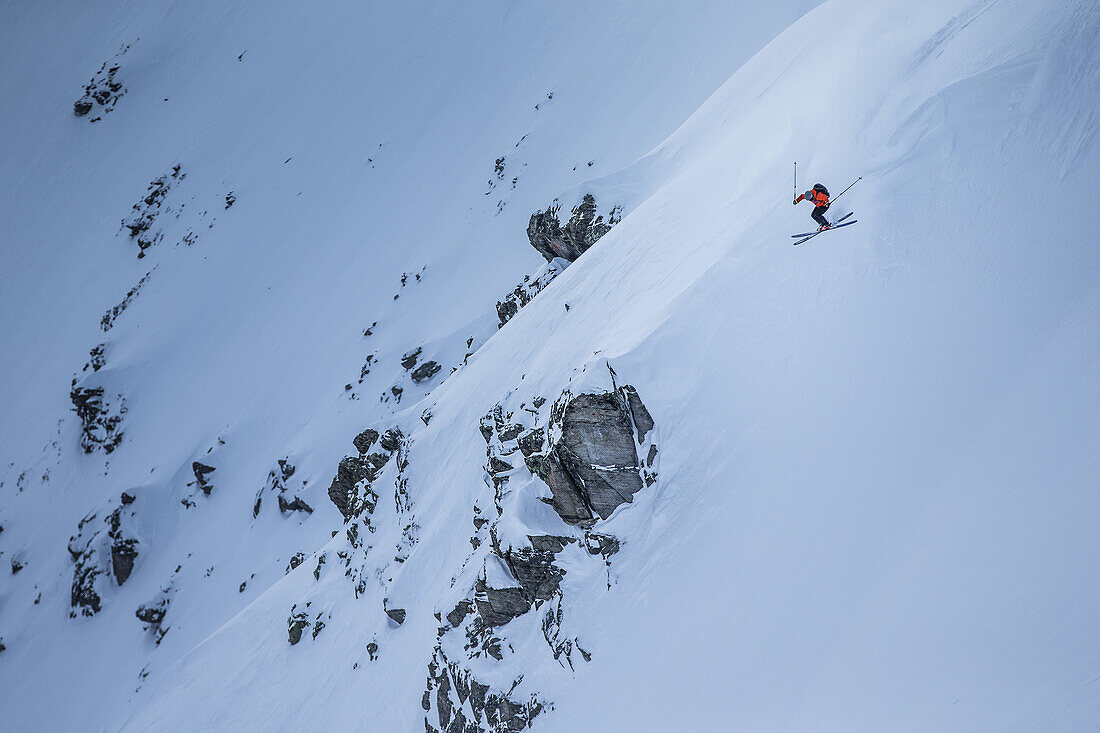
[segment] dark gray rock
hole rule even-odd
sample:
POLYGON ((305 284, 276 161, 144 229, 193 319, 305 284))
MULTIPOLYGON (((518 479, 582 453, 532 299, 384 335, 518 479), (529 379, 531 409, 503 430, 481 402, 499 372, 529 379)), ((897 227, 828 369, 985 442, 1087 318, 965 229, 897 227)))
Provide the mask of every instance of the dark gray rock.
MULTIPOLYGON (((526 703, 512 698, 507 694, 494 692, 489 686, 478 681, 471 672, 448 659, 438 644, 428 667, 427 685, 421 703, 426 715, 424 721, 426 733, 506 733, 530 728, 534 719, 544 710, 544 704, 532 695, 526 703)), ((512 689, 519 683, 520 679, 513 680, 512 689)))
POLYGON ((192 470, 198 485, 203 492, 208 496, 211 494, 214 487, 207 477, 211 473, 215 471, 215 467, 210 466, 197 461, 192 462, 192 470))
POLYGON ((545 439, 545 432, 543 428, 534 428, 518 436, 518 446, 520 450, 525 457, 529 457, 543 450, 545 439))
POLYGON ((399 625, 403 624, 406 618, 406 610, 401 608, 393 608, 391 609, 386 609, 386 613, 395 623, 399 625))
POLYGON ((402 367, 406 370, 410 370, 415 366, 422 351, 422 347, 418 347, 418 348, 405 354, 402 358, 401 363, 402 367))
POLYGON ((457 628, 468 615, 473 612, 473 602, 469 600, 463 600, 456 604, 455 608, 447 614, 447 619, 453 628, 457 628))
POLYGON ((78 611, 84 616, 91 616, 101 611, 101 599, 96 590, 96 578, 103 573, 99 567, 79 564, 74 573, 74 578, 71 590, 71 616, 75 616, 78 611))
POLYGON ((635 447, 634 430, 626 404, 618 393, 579 394, 566 405, 562 420, 562 437, 553 451, 580 491, 587 505, 602 518, 607 519, 620 504, 631 502, 633 495, 643 487, 635 447))
POLYGON ((288 501, 281 493, 277 498, 281 513, 289 513, 295 511, 301 511, 309 514, 313 514, 313 509, 299 497, 295 496, 292 501, 288 501))
POLYGON ((291 558, 288 565, 287 571, 288 573, 292 570, 295 569, 303 563, 305 559, 305 554, 302 552, 296 552, 291 558))
POLYGON ((419 383, 426 381, 440 371, 441 365, 434 361, 427 361, 419 366, 410 374, 414 382, 419 383))
POLYGON ((565 268, 569 264, 564 260, 552 261, 544 266, 543 270, 535 276, 529 275, 501 300, 497 302, 496 307, 498 318, 498 328, 502 327, 510 320, 524 307, 533 300, 535 296, 549 285, 565 268))
POLYGON ((371 463, 366 460, 350 456, 344 458, 339 464, 337 472, 328 490, 328 495, 330 499, 347 520, 352 516, 350 509, 349 498, 353 496, 357 484, 364 480, 374 480, 375 470, 371 463))
POLYGON ((573 538, 548 535, 529 535, 528 538, 535 550, 543 552, 547 552, 556 554, 563 551, 566 545, 570 544, 575 541, 573 538))
POLYGON ((499 433, 499 439, 503 442, 508 442, 516 439, 525 429, 523 425, 513 423, 505 426, 499 433))
POLYGON ((78 117, 86 115, 93 107, 93 103, 86 99, 81 99, 74 103, 74 114, 78 117))
POLYGON ((475 587, 475 602, 479 614, 487 626, 493 627, 503 625, 527 612, 532 605, 523 589, 518 587, 513 588, 497 589, 488 587, 483 580, 479 580, 475 587))
POLYGON ((81 446, 85 453, 91 453, 98 448, 109 454, 121 443, 123 436, 121 425, 126 410, 125 401, 120 394, 111 399, 106 398, 104 387, 88 387, 78 386, 74 380, 70 393, 70 398, 73 408, 81 422, 81 446))
POLYGON ((644 443, 648 432, 654 428, 654 421, 648 410, 642 402, 635 388, 628 385, 622 388, 622 392, 625 394, 633 419, 633 421, 637 428, 639 436, 639 442, 644 443))
POLYGON ((137 541, 132 539, 118 539, 111 545, 111 557, 113 573, 119 586, 124 584, 132 572, 138 553, 136 549, 137 541))
POLYGON ((590 527, 596 521, 593 513, 586 500, 582 491, 574 481, 569 472, 565 470, 556 452, 553 452, 539 463, 537 473, 547 484, 551 490, 552 498, 547 501, 567 524, 590 527))
POLYGON ((303 630, 309 625, 308 615, 304 612, 299 612, 295 613, 293 608, 292 613, 288 618, 288 640, 291 645, 296 645, 301 639, 303 630))
POLYGON ((479 429, 487 445, 492 439, 494 431, 492 416, 491 414, 487 414, 480 419, 479 424, 479 429))
POLYGON ((561 257, 571 262, 575 260, 621 220, 621 210, 617 207, 612 209, 606 221, 602 215, 598 215, 595 197, 587 193, 580 204, 572 210, 572 214, 568 222, 562 227, 559 219, 560 205, 555 204, 544 211, 533 214, 530 218, 527 232, 530 243, 548 262, 557 257, 561 257))
POLYGON ((379 439, 379 435, 378 431, 371 429, 366 429, 353 439, 353 443, 355 447, 361 455, 367 454, 375 442, 379 439))
POLYGON ((382 436, 380 446, 387 451, 393 452, 398 450, 404 437, 401 431, 396 428, 388 429, 382 436))
POLYGON ((156 625, 162 623, 166 615, 169 603, 168 597, 164 595, 159 598, 146 604, 142 604, 135 612, 135 616, 144 623, 156 625))
POLYGON ((557 591, 565 571, 553 564, 554 554, 549 551, 525 548, 506 552, 504 558, 512 574, 520 585, 528 601, 549 600, 557 591))
POLYGON ((590 554, 603 556, 605 559, 617 553, 621 547, 618 539, 612 535, 596 533, 588 533, 585 538, 586 546, 590 554))

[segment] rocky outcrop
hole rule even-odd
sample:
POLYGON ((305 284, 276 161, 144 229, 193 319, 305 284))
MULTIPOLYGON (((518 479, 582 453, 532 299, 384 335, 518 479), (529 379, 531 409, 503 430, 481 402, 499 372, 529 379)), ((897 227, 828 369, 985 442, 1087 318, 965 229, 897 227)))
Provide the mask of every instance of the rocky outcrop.
POLYGON ((148 185, 145 196, 132 206, 132 213, 129 219, 122 222, 122 226, 129 231, 130 238, 135 240, 139 248, 138 258, 144 257, 147 249, 163 240, 163 233, 153 228, 162 213, 179 214, 178 210, 165 205, 165 200, 174 185, 185 178, 187 174, 183 172, 181 165, 175 164, 169 172, 152 180, 148 185))
POLYGON ((156 596, 139 606, 135 611, 135 617, 142 622, 147 630, 152 632, 156 645, 159 644, 170 628, 165 622, 175 589, 172 580, 167 585, 160 590, 156 596))
POLYGON ((81 423, 80 445, 85 453, 91 453, 98 449, 109 454, 118 447, 122 440, 123 434, 121 426, 126 410, 125 400, 121 394, 110 397, 102 386, 80 386, 74 378, 71 386, 70 397, 74 410, 81 423))
POLYGON ((363 513, 373 513, 379 497, 371 488, 372 483, 394 455, 400 454, 404 447, 405 440, 401 431, 395 428, 380 435, 376 430, 365 430, 352 441, 358 452, 358 456, 347 456, 340 463, 335 476, 328 490, 328 496, 347 521, 363 513), (377 439, 380 450, 369 453, 377 439))
MULTIPOLYGON (((116 78, 121 66, 113 60, 104 63, 86 86, 85 84, 83 96, 73 104, 74 114, 78 117, 84 117, 96 109, 98 113, 91 118, 92 122, 100 121, 102 115, 112 112, 119 100, 125 94, 126 88, 116 78)), ((130 48, 127 44, 116 54, 115 60, 130 48)))
POLYGON ((75 565, 71 594, 71 617, 78 615, 92 616, 100 611, 102 606, 102 595, 106 590, 104 579, 113 577, 116 584, 122 586, 132 574, 138 557, 140 544, 131 527, 135 513, 132 507, 135 502, 133 494, 123 493, 130 501, 123 500, 100 521, 97 513, 88 514, 79 524, 77 534, 70 538, 68 549, 75 565))
POLYGON ((621 207, 613 207, 606 218, 597 214, 596 198, 591 194, 585 194, 580 204, 573 208, 568 222, 563 226, 559 220, 560 205, 556 203, 544 211, 537 212, 530 217, 527 233, 531 245, 549 262, 558 257, 564 258, 570 262, 574 261, 621 220, 621 207))
MULTIPOLYGON (((503 733, 531 728, 532 721, 544 710, 544 704, 533 695, 524 700, 515 698, 508 694, 496 692, 488 685, 478 681, 471 672, 448 658, 438 644, 428 667, 427 685, 422 700, 422 707, 425 712, 425 733, 503 733)), ((522 680, 516 680, 511 686, 513 691, 522 680)))
POLYGON ((134 287, 129 290, 121 301, 106 312, 102 317, 100 323, 101 330, 105 332, 109 331, 113 326, 116 319, 126 310, 145 284, 152 273, 152 270, 143 276, 134 287))
POLYGON ((192 472, 196 480, 198 487, 202 490, 205 495, 209 496, 212 492, 214 488, 212 482, 208 479, 208 475, 216 470, 215 467, 204 464, 198 461, 193 461, 192 466, 192 472))
POLYGON ((284 515, 297 511, 312 514, 313 508, 295 492, 306 488, 307 482, 296 480, 292 482, 296 469, 288 457, 277 460, 276 465, 269 473, 265 485, 257 492, 253 507, 253 517, 258 516, 264 496, 268 494, 274 494, 280 511, 284 515))
POLYGON ((427 361, 422 364, 412 371, 410 375, 414 382, 421 383, 429 379, 441 370, 441 365, 435 361, 427 361))
POLYGON ((533 276, 529 275, 501 300, 497 302, 496 307, 498 318, 498 328, 502 327, 526 305, 568 266, 568 260, 556 257, 544 265, 540 271, 533 276))
MULTIPOLYGON (((527 464, 550 487, 552 498, 547 501, 567 524, 591 527, 597 518, 608 519, 618 506, 633 501, 633 496, 651 481, 649 467, 642 464, 638 456, 638 447, 644 444, 655 423, 633 387, 627 386, 611 392, 596 394, 567 395, 553 407, 551 418, 551 432, 559 436, 552 447, 544 453, 533 453, 533 441, 528 441, 527 464)), ((650 465, 657 446, 650 445, 650 465)))

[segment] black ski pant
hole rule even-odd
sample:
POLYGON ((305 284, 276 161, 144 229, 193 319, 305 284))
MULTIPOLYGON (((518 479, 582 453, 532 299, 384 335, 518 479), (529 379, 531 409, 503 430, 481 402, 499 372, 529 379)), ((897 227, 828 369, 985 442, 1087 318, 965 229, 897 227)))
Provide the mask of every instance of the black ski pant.
POLYGON ((819 225, 824 226, 829 224, 823 213, 828 210, 829 206, 828 204, 825 205, 815 207, 811 215, 812 217, 819 225))

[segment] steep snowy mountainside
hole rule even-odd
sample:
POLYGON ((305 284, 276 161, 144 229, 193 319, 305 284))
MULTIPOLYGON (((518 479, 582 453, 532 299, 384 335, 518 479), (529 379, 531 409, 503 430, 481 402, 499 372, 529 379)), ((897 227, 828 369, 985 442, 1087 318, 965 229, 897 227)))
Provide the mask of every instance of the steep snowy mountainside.
POLYGON ((1100 89, 1100 19, 1090 2, 942 2, 829 2, 809 13, 750 60, 673 135, 638 164, 592 182, 592 191, 629 190, 636 203, 613 229, 549 285, 426 400, 375 425, 404 436, 380 473, 349 492, 362 507, 318 554, 340 557, 346 572, 292 573, 146 686, 123 726, 137 731, 184 719, 215 729, 250 725, 415 730, 810 730, 1084 730, 1097 722, 1098 506, 1098 264, 1078 198, 1100 161, 1095 122, 1100 89), (862 173, 864 179, 831 212, 855 211, 860 223, 795 249, 786 235, 806 227, 808 211, 787 205, 789 162, 797 158, 807 174, 837 189, 862 173), (291 629, 323 631, 292 646, 260 629, 292 608, 291 629), (397 562, 405 530, 415 525, 419 538, 397 562))
MULTIPOLYGON (((623 2, 447 6, 432 2, 379 3, 122 3, 0 4, 0 87, 7 102, 0 145, 0 335, 0 558, 6 567, 0 589, 0 703, 12 728, 102 727, 141 708, 154 680, 202 642, 247 608, 271 611, 250 635, 233 640, 247 647, 270 634, 282 654, 293 600, 265 593, 274 584, 326 580, 319 558, 342 518, 326 491, 351 437, 375 423, 423 424, 426 405, 417 404, 497 331, 495 304, 541 263, 524 240, 529 217, 561 198, 563 220, 584 193, 584 180, 620 170, 659 143, 748 57, 817 2, 806 0, 753 8, 703 0, 666 7, 623 2), (41 691, 66 689, 67 705, 41 691)), ((355 603, 311 643, 344 638, 351 653, 366 654, 355 603)), ((283 669, 254 690, 277 693, 281 674, 301 675, 299 688, 316 697, 316 668, 278 664, 283 669)), ((596 190, 600 214, 640 201, 623 187, 596 190)), ((422 688, 431 645, 408 657, 422 688)), ((408 707, 392 707, 398 729, 411 720, 408 707)), ((350 727, 359 727, 354 710, 331 711, 350 727)), ((363 601, 381 614, 377 587, 363 601)))

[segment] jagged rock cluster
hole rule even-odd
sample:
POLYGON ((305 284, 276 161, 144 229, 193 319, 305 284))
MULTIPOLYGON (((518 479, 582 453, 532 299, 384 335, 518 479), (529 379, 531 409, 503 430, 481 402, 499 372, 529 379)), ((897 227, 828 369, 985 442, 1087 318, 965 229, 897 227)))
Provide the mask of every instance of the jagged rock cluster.
MULTIPOLYGON (((89 83, 85 85, 83 96, 73 104, 74 114, 78 117, 86 116, 98 107, 98 114, 89 119, 93 122, 99 121, 102 114, 110 113, 115 107, 119 99, 125 94, 126 90, 120 81, 115 80, 120 68, 119 64, 112 62, 104 62, 89 83)), ((116 58, 124 53, 129 49, 128 45, 121 49, 116 58)))
MULTIPOLYGON (((400 453, 405 444, 401 431, 395 428, 387 431, 381 435, 376 430, 366 429, 352 441, 358 452, 358 456, 347 456, 341 462, 328 490, 328 496, 344 517, 346 522, 365 513, 374 513, 378 500, 378 494, 372 490, 371 484, 394 455, 400 453), (372 450, 377 442, 379 450, 372 450)), ((404 456, 399 456, 399 463, 404 462, 404 456)))
POLYGON ((71 618, 80 614, 91 616, 100 611, 102 604, 103 583, 110 577, 120 586, 131 576, 139 551, 140 543, 132 526, 135 513, 131 508, 137 496, 123 491, 117 506, 101 520, 97 512, 90 513, 80 521, 76 535, 70 538, 68 550, 75 564, 71 595, 71 618))
POLYGON ((105 313, 102 317, 100 323, 101 330, 105 332, 109 331, 113 326, 116 319, 123 313, 140 291, 147 281, 153 271, 149 271, 141 278, 136 285, 131 288, 120 302, 105 313))
POLYGON ((127 411, 125 401, 121 393, 108 397, 103 386, 81 386, 74 377, 70 392, 70 399, 81 424, 80 444, 85 453, 92 453, 98 448, 109 454, 115 450, 122 441, 123 435, 121 424, 127 411))
POLYGON ((592 194, 586 194, 579 205, 573 208, 571 216, 563 227, 559 219, 560 205, 556 203, 544 211, 537 212, 531 216, 527 231, 530 243, 548 262, 537 274, 526 276, 522 282, 496 304, 499 327, 503 326, 512 318, 569 265, 621 220, 621 207, 613 207, 605 220, 604 215, 598 215, 595 198, 592 194))
POLYGON ((127 220, 123 220, 122 226, 129 231, 129 235, 139 246, 139 258, 144 257, 147 249, 163 240, 163 232, 153 231, 153 227, 164 205, 165 200, 173 185, 187 177, 179 163, 172 167, 170 172, 156 178, 149 183, 145 196, 132 207, 132 216, 127 220))
POLYGON ((533 695, 521 703, 511 699, 508 694, 493 692, 489 685, 482 684, 467 671, 448 659, 437 645, 428 668, 428 683, 422 701, 422 708, 429 713, 434 709, 438 727, 425 719, 425 733, 471 733, 519 731, 530 727, 532 722, 544 709, 544 704, 533 695), (468 708, 470 715, 469 719, 466 714, 468 708))
MULTIPOLYGON (((312 514, 313 508, 291 489, 290 481, 297 468, 289 462, 289 458, 277 460, 277 466, 270 471, 266 483, 257 493, 253 508, 253 517, 258 516, 260 511, 264 495, 268 493, 274 493, 277 499, 280 512, 286 514, 297 511, 312 514)), ((303 480, 299 484, 303 490, 307 482, 303 480)))
POLYGON ((606 221, 603 215, 598 215, 595 197, 591 194, 585 194, 580 205, 572 209, 571 215, 564 227, 559 220, 560 205, 556 203, 544 211, 537 212, 530 217, 527 233, 531 245, 549 262, 559 257, 573 262, 621 220, 621 208, 616 206, 608 214, 606 221))
POLYGON ((526 305, 568 266, 568 261, 562 258, 556 258, 548 262, 533 278, 531 275, 525 276, 524 281, 518 285, 502 300, 497 302, 496 307, 499 323, 498 327, 502 327, 526 305))
POLYGON ((300 642, 304 632, 312 626, 311 638, 315 639, 326 626, 324 618, 331 618, 331 615, 326 615, 325 611, 318 612, 312 621, 310 621, 311 612, 307 610, 313 604, 307 601, 301 611, 296 603, 292 608, 287 620, 288 630, 288 640, 291 645, 295 645, 300 642))
POLYGON ((438 362, 431 360, 421 363, 417 366, 418 360, 422 352, 422 348, 418 348, 405 354, 401 361, 402 367, 407 371, 411 371, 410 375, 414 382, 418 384, 428 380, 441 370, 441 366, 438 362))
MULTIPOLYGON (((135 617, 145 625, 146 630, 151 631, 156 645, 159 645, 169 628, 165 621, 175 590, 174 582, 168 582, 153 598, 139 606, 135 611, 135 617)), ((177 573, 181 567, 177 567, 177 573)))
POLYGON ((471 544, 481 564, 468 594, 445 613, 446 625, 441 625, 423 699, 426 729, 447 732, 515 731, 527 727, 546 705, 533 695, 512 699, 518 680, 506 694, 492 693, 489 686, 479 682, 478 669, 501 659, 513 650, 501 628, 538 611, 538 626, 554 659, 572 668, 576 659, 591 660, 591 656, 565 628, 562 583, 570 563, 584 562, 584 557, 601 556, 606 564, 619 549, 619 539, 593 529, 657 478, 653 465, 657 454, 653 420, 634 387, 626 386, 603 393, 565 394, 544 412, 542 398, 512 414, 498 405, 481 420, 480 430, 487 443, 486 482, 493 488, 496 520, 489 520, 475 505, 471 544), (521 538, 506 536, 501 521, 523 497, 515 494, 535 490, 544 482, 551 496, 539 497, 553 508, 563 523, 542 534, 529 534, 521 538), (475 719, 471 721, 463 710, 473 710, 475 719), (533 425, 525 422, 531 414, 537 415, 533 425))

